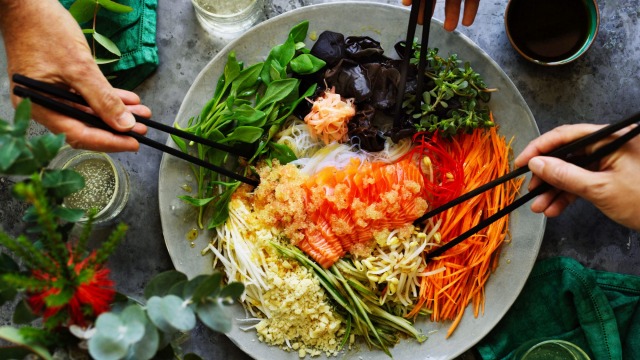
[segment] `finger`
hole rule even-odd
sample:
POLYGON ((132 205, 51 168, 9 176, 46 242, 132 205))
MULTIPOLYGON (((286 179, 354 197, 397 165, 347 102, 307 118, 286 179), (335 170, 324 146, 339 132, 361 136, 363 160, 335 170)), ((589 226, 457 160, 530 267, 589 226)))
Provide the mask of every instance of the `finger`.
POLYGON ((529 162, 529 167, 534 174, 550 185, 556 188, 590 200, 594 188, 597 188, 607 181, 605 172, 593 172, 582 168, 573 164, 568 163, 560 159, 551 157, 538 156, 533 158, 529 162))
POLYGON ((412 0, 402 0, 402 4, 405 6, 410 6, 412 4, 412 0))
POLYGON ((128 105, 126 106, 128 110, 129 111, 134 114, 141 117, 146 118, 148 119, 152 117, 152 111, 146 106, 144 105, 138 104, 136 105, 128 105))
POLYGON ((140 97, 135 93, 127 90, 117 88, 113 88, 117 96, 122 100, 125 105, 136 105, 141 103, 140 97))
POLYGON ((453 0, 449 0, 445 2, 445 16, 444 27, 446 31, 453 31, 457 26, 459 20, 461 4, 461 0, 451 1, 453 0))
POLYGON ((555 189, 552 189, 537 197, 532 203, 531 206, 531 211, 538 213, 543 213, 549 217, 554 217, 559 215, 576 199, 575 195, 555 189))
POLYGON ((468 26, 472 25, 475 19, 479 6, 479 4, 480 0, 465 0, 464 10, 462 22, 461 22, 463 26, 468 26))
POLYGON ((517 167, 521 167, 527 164, 532 157, 545 154, 565 144, 596 131, 604 126, 603 125, 583 124, 578 124, 576 125, 562 125, 546 133, 531 141, 519 155, 515 158, 514 163, 517 167))
MULTIPOLYGON (((120 97, 118 92, 112 87, 97 67, 94 61, 93 65, 80 62, 72 65, 73 69, 69 69, 66 80, 87 102, 94 112, 106 123, 113 128, 119 131, 128 131, 132 129, 135 124, 135 120, 132 114, 127 110, 123 101, 120 97)), ((130 94, 123 93, 127 99, 130 94)))

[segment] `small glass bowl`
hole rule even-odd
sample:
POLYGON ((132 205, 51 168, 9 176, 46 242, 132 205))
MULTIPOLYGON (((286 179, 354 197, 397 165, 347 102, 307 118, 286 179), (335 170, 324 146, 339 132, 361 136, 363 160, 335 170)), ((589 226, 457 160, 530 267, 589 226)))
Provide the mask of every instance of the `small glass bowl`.
POLYGON ((578 346, 570 342, 562 340, 554 340, 538 341, 532 340, 519 347, 514 353, 513 359, 516 360, 590 360, 590 357, 578 346))
MULTIPOLYGON (((77 150, 65 145, 49 165, 50 168, 71 169, 81 174, 85 179, 85 187, 79 191, 65 198, 62 205, 71 208, 80 208, 86 212, 93 208, 98 210, 93 221, 93 225, 106 225, 115 220, 125 207, 129 199, 130 189, 128 174, 119 162, 105 153, 85 150, 77 150)), ((88 222, 88 216, 86 215, 77 222, 82 224, 88 222)))
POLYGON ((233 35, 238 34, 250 28, 263 15, 264 9, 264 0, 235 0, 231 1, 225 0, 191 0, 198 20, 205 30, 213 34, 222 35, 233 35))

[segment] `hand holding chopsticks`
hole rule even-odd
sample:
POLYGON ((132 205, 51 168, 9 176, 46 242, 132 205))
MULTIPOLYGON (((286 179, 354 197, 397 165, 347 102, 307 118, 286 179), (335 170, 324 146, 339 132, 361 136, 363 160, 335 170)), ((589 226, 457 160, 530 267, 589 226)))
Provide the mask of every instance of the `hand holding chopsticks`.
MULTIPOLYGON (((640 134, 640 126, 636 126, 640 119, 640 113, 619 122, 604 127, 599 130, 576 139, 550 152, 546 156, 562 159, 580 167, 585 167, 595 163, 619 149, 629 141, 640 134), (587 147, 601 142, 610 137, 615 133, 634 124, 629 130, 596 149, 591 154, 578 155, 587 147)), ((502 217, 528 202, 535 197, 544 193, 552 188, 549 184, 541 183, 529 192, 485 219, 467 231, 427 254, 425 258, 430 259, 441 255, 445 252, 502 217)), ((514 178, 524 175, 530 171, 529 166, 524 166, 461 196, 450 202, 428 212, 415 222, 418 223, 447 210, 459 204, 514 178)), ((628 224, 640 229, 640 219, 638 219, 640 212, 640 205, 631 204, 637 211, 631 220, 636 222, 628 224)), ((635 163, 636 173, 640 174, 640 157, 633 159, 635 163)), ((619 180, 635 183, 637 178, 631 179, 627 178, 619 180)), ((640 156, 640 146, 636 146, 637 152, 640 156)), ((624 213, 629 213, 628 209, 620 209, 624 213)))
MULTIPOLYGON (((107 125, 98 117, 68 104, 72 103, 87 106, 87 102, 80 96, 49 84, 14 73, 13 80, 18 86, 14 86, 14 94, 19 97, 30 98, 32 102, 95 127, 117 134, 129 136, 141 143, 156 149, 180 158, 196 165, 204 167, 228 177, 254 186, 258 186, 258 180, 247 178, 225 168, 214 165, 176 149, 155 141, 137 133, 131 131, 123 133, 117 131, 107 125), (65 102, 57 100, 57 98, 64 100, 65 102)), ((155 129, 224 151, 241 156, 252 156, 244 150, 238 149, 202 138, 181 130, 135 115, 137 121, 155 129)))

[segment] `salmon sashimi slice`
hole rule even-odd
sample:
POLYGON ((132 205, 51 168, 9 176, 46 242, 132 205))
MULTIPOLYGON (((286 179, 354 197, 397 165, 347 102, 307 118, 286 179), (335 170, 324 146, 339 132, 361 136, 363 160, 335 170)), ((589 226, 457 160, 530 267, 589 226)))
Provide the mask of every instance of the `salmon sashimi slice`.
POLYGON ((305 230, 305 238, 296 245, 326 269, 352 249, 354 245, 370 241, 377 231, 397 229, 410 223, 427 212, 427 205, 424 178, 421 169, 408 158, 392 164, 381 162, 362 162, 355 157, 344 169, 329 167, 323 169, 309 179, 304 185, 307 195, 306 200, 309 220, 315 225, 305 230))

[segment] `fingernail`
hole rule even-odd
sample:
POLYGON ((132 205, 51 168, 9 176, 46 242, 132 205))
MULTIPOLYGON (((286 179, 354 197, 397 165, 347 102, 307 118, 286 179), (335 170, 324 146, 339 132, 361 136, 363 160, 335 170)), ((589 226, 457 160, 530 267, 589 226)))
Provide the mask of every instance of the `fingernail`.
POLYGON ((132 114, 128 112, 125 112, 121 114, 121 115, 117 120, 118 125, 124 128, 132 128, 135 124, 136 123, 135 119, 132 114))
POLYGON ((530 170, 535 173, 537 172, 541 172, 543 169, 545 165, 544 161, 538 158, 535 157, 530 160, 529 159, 528 165, 530 170))

